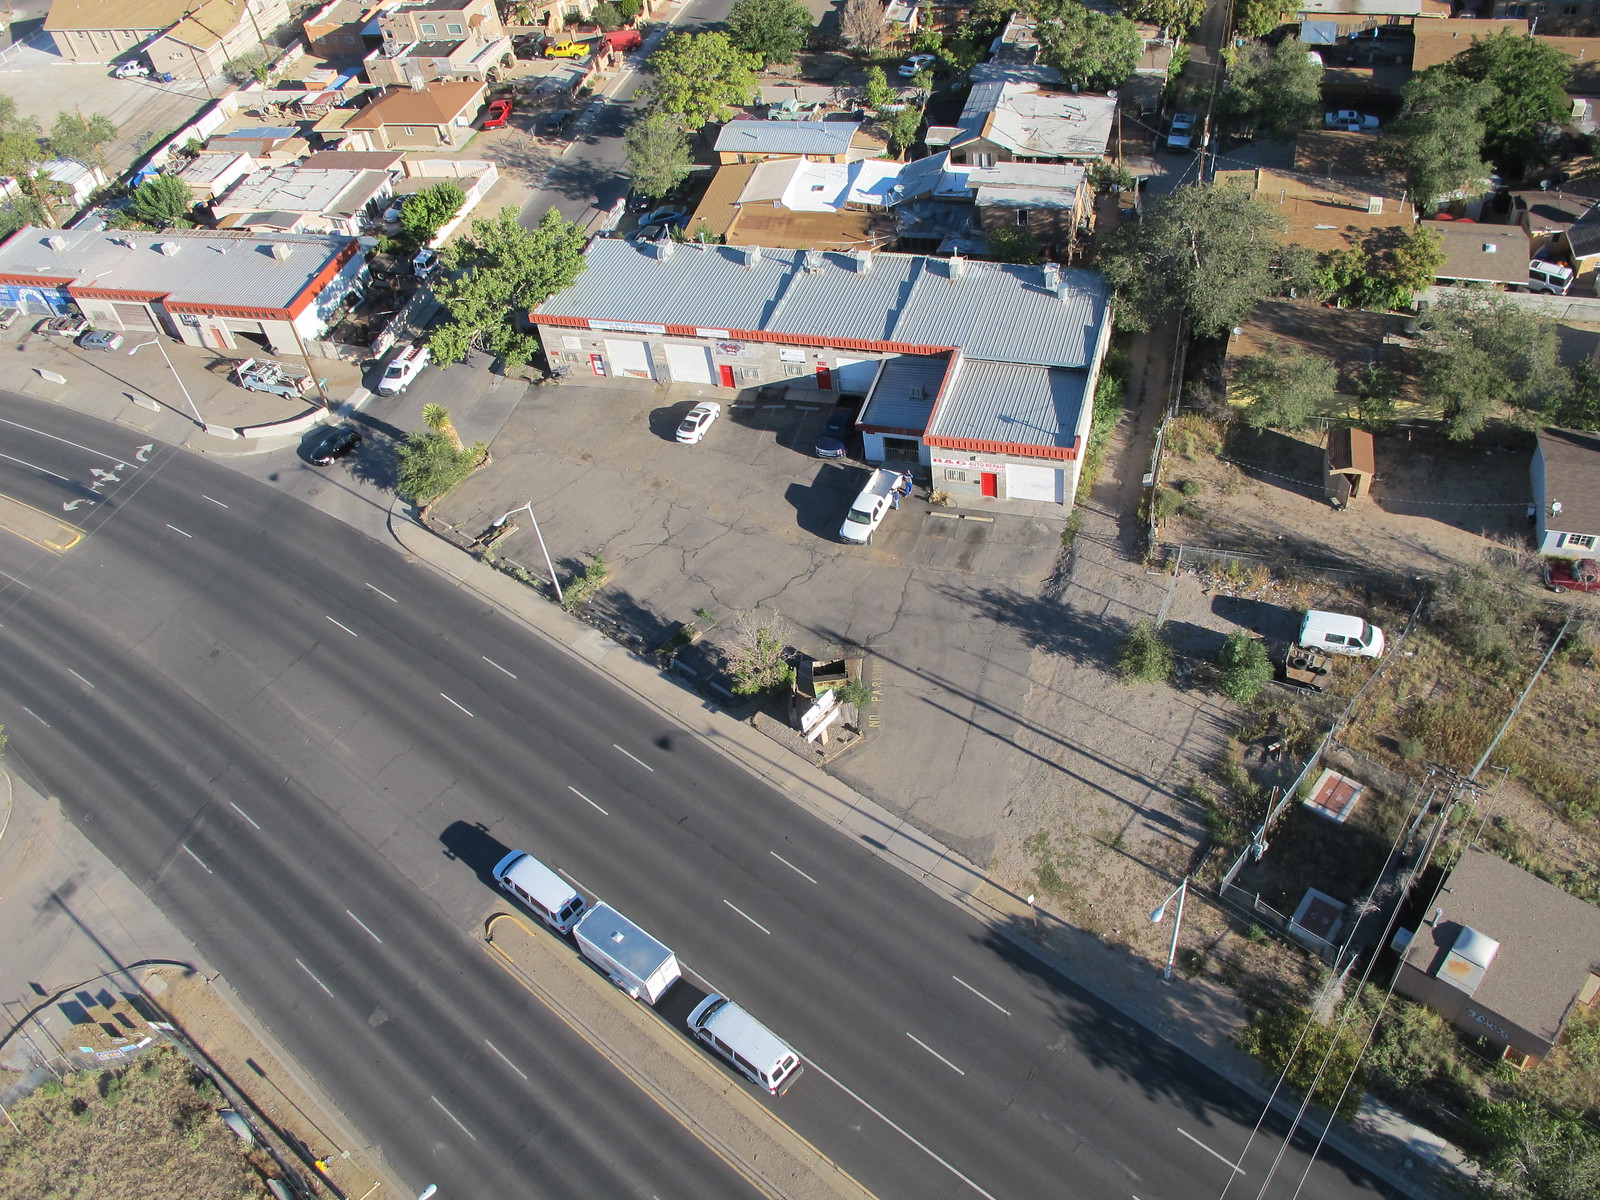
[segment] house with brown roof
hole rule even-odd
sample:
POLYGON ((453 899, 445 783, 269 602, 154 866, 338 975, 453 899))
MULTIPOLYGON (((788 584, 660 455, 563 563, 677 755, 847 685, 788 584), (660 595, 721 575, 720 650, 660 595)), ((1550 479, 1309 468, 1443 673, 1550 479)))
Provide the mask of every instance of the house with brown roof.
MULTIPOLYGON (((1538 9, 1538 20, 1540 28, 1552 34, 1567 35, 1592 35, 1600 32, 1600 0, 1564 0, 1558 5, 1547 4, 1538 9)), ((1530 7, 1538 8, 1537 2, 1531 6, 1527 0, 1493 0, 1492 8, 1484 15, 1497 19, 1514 18, 1527 15, 1530 7)))
POLYGON ((1536 548, 1541 555, 1578 559, 1595 557, 1600 541, 1600 433, 1552 428, 1540 430, 1530 470, 1536 514, 1536 548))
POLYGON ((1571 252, 1565 241, 1568 230, 1589 213, 1600 199, 1600 176, 1569 181, 1557 187, 1514 190, 1511 194, 1513 205, 1513 220, 1527 230, 1533 251, 1538 252, 1548 247, 1560 257, 1571 252))
POLYGON ((1215 180, 1222 185, 1243 188, 1273 208, 1289 227, 1282 240, 1287 244, 1297 243, 1320 253, 1360 245, 1370 234, 1385 232, 1409 232, 1416 223, 1416 212, 1398 185, 1386 181, 1318 178, 1293 172, 1262 168, 1216 171, 1215 180))
POLYGON ((1507 286, 1527 284, 1530 247, 1527 231, 1521 225, 1492 225, 1473 222, 1430 220, 1421 224, 1438 238, 1445 259, 1436 276, 1439 282, 1452 284, 1473 283, 1507 286))
POLYGON ((332 0, 327 5, 305 17, 302 23, 302 31, 312 54, 327 59, 359 59, 382 43, 377 33, 369 35, 364 32, 385 2, 394 0, 332 0))
POLYGON ((1522 19, 1485 19, 1451 18, 1418 22, 1414 27, 1413 72, 1419 72, 1448 61, 1471 46, 1473 41, 1493 36, 1503 29, 1526 36, 1530 30, 1529 21, 1522 19))
POLYGON ((1537 1063, 1559 1042, 1564 1025, 1579 1006, 1591 1007, 1600 993, 1600 910, 1483 850, 1469 848, 1447 877, 1433 905, 1404 948, 1394 990, 1433 1009, 1460 1028, 1495 1045, 1506 1059, 1523 1068, 1537 1063))
POLYGON ((437 80, 486 80, 489 70, 516 65, 511 43, 493 0, 425 0, 383 8, 376 17, 382 44, 365 58, 364 66, 368 81, 382 85, 406 85, 419 78, 425 82, 437 80))
POLYGON ((416 150, 463 146, 473 135, 473 121, 483 101, 487 85, 475 81, 438 82, 421 89, 395 89, 364 107, 344 124, 340 150, 416 150))

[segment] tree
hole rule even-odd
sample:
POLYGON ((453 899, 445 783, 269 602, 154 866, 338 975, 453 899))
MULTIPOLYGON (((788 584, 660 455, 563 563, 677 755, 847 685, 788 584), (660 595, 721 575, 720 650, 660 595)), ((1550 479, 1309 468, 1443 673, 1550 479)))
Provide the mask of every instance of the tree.
POLYGON ((732 106, 750 103, 756 88, 755 70, 760 66, 760 59, 734 47, 727 34, 715 32, 669 35, 646 61, 645 68, 651 77, 640 91, 649 109, 678 117, 688 130, 697 130, 709 123, 729 120, 732 106))
POLYGON ((1481 114, 1493 97, 1493 85, 1471 81, 1435 66, 1410 79, 1402 89, 1403 107, 1401 116, 1391 127, 1386 138, 1405 177, 1409 192, 1420 209, 1430 214, 1443 197, 1485 178, 1489 171, 1481 156, 1486 130, 1481 114))
POLYGON ((1494 1193, 1512 1200, 1582 1200, 1600 1193, 1600 1140, 1582 1114, 1527 1098, 1481 1100, 1470 1115, 1478 1138, 1488 1149, 1482 1164, 1497 1186, 1494 1193))
POLYGON ((637 20, 643 9, 643 0, 617 0, 617 5, 624 22, 630 24, 637 20))
POLYGON ((1341 307, 1386 311, 1409 306, 1416 293, 1432 285, 1445 260, 1438 232, 1419 225, 1410 231, 1390 230, 1372 232, 1361 245, 1337 249, 1322 256, 1317 275, 1317 292, 1341 307))
POLYGON ((527 362, 538 349, 537 339, 520 328, 520 319, 533 307, 572 284, 586 264, 583 257, 584 235, 580 227, 562 219, 557 209, 550 209, 534 230, 523 229, 517 221, 517 210, 506 206, 495 217, 473 220, 469 234, 446 246, 440 257, 448 271, 434 287, 450 318, 429 336, 428 345, 433 359, 442 366, 463 360, 474 345, 481 345, 512 368, 527 362))
POLYGON ((1323 66, 1309 57, 1307 45, 1292 36, 1273 46, 1254 41, 1228 51, 1228 87, 1222 98, 1228 112, 1244 123, 1260 129, 1275 139, 1286 139, 1311 122, 1321 110, 1321 86, 1323 66))
POLYGON ((733 621, 733 640, 724 649, 735 693, 741 695, 753 695, 791 682, 795 672, 785 659, 786 647, 790 637, 789 627, 777 612, 765 615, 758 611, 748 610, 739 614, 733 621))
POLYGON ((1003 224, 988 231, 986 235, 986 252, 988 257, 999 262, 1027 265, 1036 264, 1040 261, 1038 242, 1027 227, 1013 224, 1003 224))
POLYGON ((1187 316, 1198 336, 1213 336, 1241 323, 1258 302, 1276 291, 1283 254, 1277 240, 1285 226, 1272 207, 1240 188, 1211 184, 1181 186, 1168 197, 1152 204, 1145 221, 1123 225, 1109 239, 1102 257, 1102 274, 1118 296, 1118 319, 1126 328, 1141 329, 1174 317, 1187 316))
POLYGON ((1360 426, 1373 432, 1382 432, 1394 421, 1396 404, 1401 390, 1401 377, 1394 371, 1370 362, 1357 383, 1356 421, 1360 426))
POLYGON ((1571 109, 1566 90, 1571 77, 1571 59, 1558 48, 1502 27, 1496 35, 1475 39, 1469 47, 1443 66, 1451 73, 1467 81, 1489 83, 1495 93, 1483 111, 1485 127, 1484 153, 1494 162, 1516 175, 1541 157, 1542 138, 1546 125, 1563 123, 1571 109))
POLYGON ((897 110, 880 113, 879 118, 895 152, 900 155, 908 152, 915 144, 922 125, 923 109, 919 104, 907 103, 897 110))
POLYGON ((1573 389, 1573 376, 1559 364, 1559 345, 1554 323, 1494 293, 1452 293, 1434 304, 1419 320, 1420 387, 1424 398, 1442 410, 1452 440, 1470 440, 1506 404, 1536 417, 1561 411, 1573 389))
POLYGON ((99 113, 84 115, 75 111, 70 113, 64 111, 58 113, 50 131, 49 140, 51 152, 59 157, 72 159, 87 165, 105 165, 101 148, 117 136, 117 126, 106 115, 99 113))
POLYGON ((1554 423, 1567 428, 1592 431, 1600 430, 1600 368, 1590 361, 1582 361, 1572 368, 1573 381, 1571 391, 1557 412, 1554 423))
POLYGON ((605 0, 595 5, 591 15, 592 19, 602 32, 611 32, 621 28, 624 23, 623 14, 617 5, 605 0))
POLYGON ((727 14, 728 37, 735 47, 758 58, 762 66, 790 63, 805 46, 812 27, 812 18, 808 10, 796 0, 736 0, 727 14))
POLYGON ((884 6, 877 0, 846 0, 841 17, 840 30, 846 44, 852 50, 868 53, 876 52, 882 44, 884 37, 884 6))
POLYGON ((463 189, 453 180, 446 179, 405 198, 401 207, 400 224, 403 236, 414 246, 425 246, 444 225, 459 213, 466 199, 463 189))
POLYGON ((424 423, 432 432, 439 434, 446 439, 457 454, 464 453, 465 447, 450 417, 448 410, 441 405, 429 403, 424 405, 421 415, 424 423))
POLYGON ((1265 643, 1247 630, 1239 629, 1229 635, 1219 652, 1217 661, 1219 669, 1218 686, 1223 693, 1238 704, 1249 704, 1272 679, 1273 668, 1265 643))
POLYGON ((1089 90, 1100 91, 1118 87, 1132 74, 1143 51, 1143 40, 1133 22, 1123 16, 1113 16, 1091 10, 1076 0, 1039 0, 1036 33, 1040 46, 1039 57, 1041 62, 1060 71, 1065 81, 1089 90))
POLYGON ((889 85, 884 70, 875 65, 868 68, 865 79, 863 102, 865 106, 879 112, 896 102, 897 94, 889 85))
POLYGON ((399 497, 416 505, 424 511, 466 479, 486 449, 481 443, 458 451, 448 438, 437 432, 413 431, 396 449, 398 464, 395 491, 399 497))
POLYGON ((1119 0, 1124 13, 1132 20, 1154 25, 1169 33, 1182 33, 1198 25, 1205 12, 1205 0, 1119 0))
POLYGON ((1174 653, 1151 620, 1141 620, 1136 624, 1123 644, 1119 656, 1118 671, 1125 680, 1152 683, 1164 682, 1171 676, 1174 664, 1174 653))
POLYGON ((1298 429, 1333 399, 1337 382, 1337 369, 1331 361, 1297 349, 1284 350, 1275 340, 1267 345, 1264 354, 1242 357, 1235 364, 1230 390, 1249 399, 1243 415, 1247 424, 1259 428, 1298 429))
POLYGON ((63 193, 63 188, 40 169, 40 164, 47 158, 39 124, 34 118, 17 116, 14 100, 8 96, 0 96, 0 160, 0 176, 8 176, 15 179, 21 192, 22 208, 38 216, 43 224, 54 226, 55 222, 49 203, 63 193))
POLYGON ((1284 8, 1283 0, 1241 0, 1234 9, 1236 30, 1241 37, 1248 39, 1260 39, 1275 31, 1283 22, 1284 8))
POLYGON ((190 218, 194 205, 193 193, 185 181, 174 175, 161 174, 150 177, 131 192, 129 211, 132 218, 145 226, 160 230, 173 227, 186 228, 193 224, 190 218))
POLYGON ((48 225, 49 223, 42 205, 32 197, 24 195, 0 201, 0 240, 7 238, 13 233, 28 225, 48 225))
POLYGON ((664 197, 688 177, 692 168, 692 157, 688 135, 677 120, 665 113, 649 111, 632 122, 624 135, 629 174, 634 191, 654 199, 664 197))

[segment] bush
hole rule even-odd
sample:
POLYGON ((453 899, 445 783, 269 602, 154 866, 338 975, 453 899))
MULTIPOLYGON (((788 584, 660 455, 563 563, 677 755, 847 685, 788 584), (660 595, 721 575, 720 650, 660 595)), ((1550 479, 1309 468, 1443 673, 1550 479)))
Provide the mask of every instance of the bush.
POLYGON ((850 680, 837 690, 841 701, 860 708, 871 702, 873 698, 873 691, 870 684, 859 678, 850 680))
POLYGON ((1157 524, 1162 524, 1178 513, 1184 503, 1180 491, 1166 487, 1160 487, 1155 492, 1153 498, 1153 514, 1157 524))
POLYGON ((1186 478, 1178 485, 1178 489, 1186 498, 1193 498, 1199 496, 1203 490, 1203 485, 1200 480, 1192 478, 1186 478))
POLYGON ((575 612, 591 599, 605 582, 609 574, 609 569, 602 555, 596 554, 593 560, 584 570, 582 574, 569 582, 562 592, 562 607, 569 612, 575 612))
POLYGON ((1162 682, 1169 678, 1173 670, 1174 657, 1172 649, 1163 639, 1152 621, 1144 620, 1137 623, 1122 646, 1117 668, 1125 680, 1151 683, 1162 682))
POLYGON ((483 452, 481 444, 458 451, 444 434, 430 431, 419 431, 409 434, 397 450, 399 466, 395 490, 398 497, 424 508, 448 493, 465 480, 479 461, 483 452))
POLYGON ((1273 669, 1265 644, 1245 630, 1238 630, 1229 636, 1218 655, 1219 678, 1218 684, 1223 693, 1238 704, 1251 703, 1272 678, 1273 669))
POLYGON ((1476 564, 1453 570, 1432 596, 1431 616, 1450 633, 1455 644, 1472 661, 1500 671, 1516 670, 1526 647, 1531 645, 1534 608, 1525 579, 1476 564))
POLYGON ((1327 1108, 1338 1104, 1338 1115, 1347 1119, 1355 1115, 1364 1091, 1366 1070, 1360 1057, 1366 1024, 1353 1020, 1338 1028, 1317 1023, 1308 1009, 1258 1010, 1236 1040, 1241 1048, 1261 1060, 1272 1073, 1285 1072, 1287 1082, 1304 1094, 1310 1087, 1330 1046, 1333 1051, 1316 1086, 1313 1100, 1327 1108), (1344 1085, 1354 1072, 1356 1077, 1347 1090, 1344 1085))

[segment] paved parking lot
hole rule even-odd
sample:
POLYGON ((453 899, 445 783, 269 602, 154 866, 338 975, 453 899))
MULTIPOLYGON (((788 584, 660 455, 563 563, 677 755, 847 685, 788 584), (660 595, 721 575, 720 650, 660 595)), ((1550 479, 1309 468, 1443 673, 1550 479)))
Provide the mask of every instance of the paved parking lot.
MULTIPOLYGON (((654 647, 704 607, 721 623, 747 608, 777 610, 793 627, 795 645, 821 660, 849 644, 867 648, 869 676, 882 695, 873 736, 834 764, 833 772, 921 824, 980 863, 989 862, 997 814, 1004 804, 1041 619, 1032 599, 1061 552, 1061 521, 1001 513, 988 520, 963 519, 914 499, 890 514, 869 547, 848 546, 836 538, 845 509, 867 473, 859 463, 817 460, 810 452, 831 400, 732 407, 733 392, 693 385, 663 388, 614 380, 603 387, 569 384, 532 389, 494 442, 495 463, 440 506, 437 516, 472 531, 531 498, 553 557, 565 574, 602 552, 613 573, 599 603, 619 614, 654 647), (677 422, 700 398, 718 398, 726 410, 699 446, 681 446, 672 439, 677 422)), ((521 532, 505 552, 532 568, 542 563, 530 532, 521 532)))

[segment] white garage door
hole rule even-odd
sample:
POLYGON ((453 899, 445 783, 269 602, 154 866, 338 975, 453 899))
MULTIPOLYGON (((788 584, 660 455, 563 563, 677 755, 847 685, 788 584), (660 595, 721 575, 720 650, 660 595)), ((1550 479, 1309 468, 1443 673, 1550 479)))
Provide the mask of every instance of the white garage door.
POLYGON ((712 371, 713 367, 710 349, 698 344, 666 342, 664 346, 667 366, 673 381, 683 383, 711 383, 713 378, 712 371))
POLYGON ((1005 469, 1006 491, 1007 498, 1053 502, 1059 505, 1062 501, 1062 471, 1053 468, 1007 464, 1005 469))
POLYGON ((615 376, 654 379, 655 375, 648 346, 645 342, 633 340, 605 339, 606 354, 615 376))
POLYGON ((856 359, 842 356, 837 359, 837 364, 834 370, 835 385, 841 393, 864 396, 868 393, 875 378, 881 359, 856 359))

